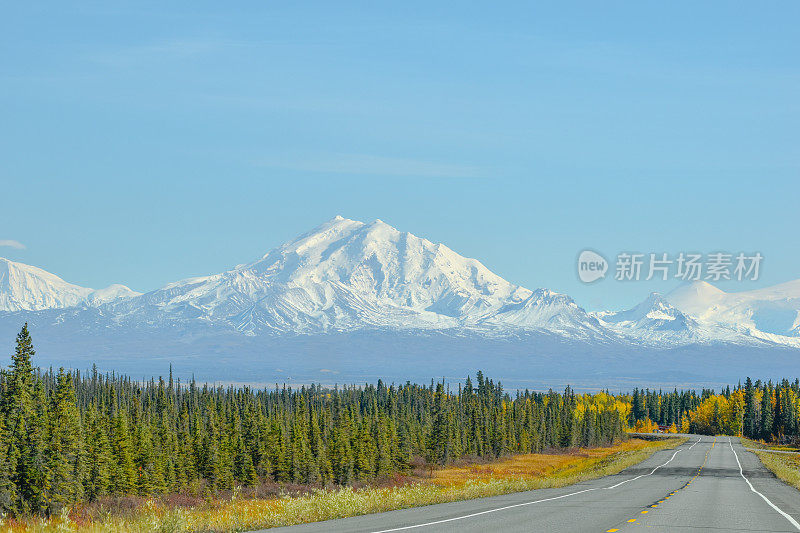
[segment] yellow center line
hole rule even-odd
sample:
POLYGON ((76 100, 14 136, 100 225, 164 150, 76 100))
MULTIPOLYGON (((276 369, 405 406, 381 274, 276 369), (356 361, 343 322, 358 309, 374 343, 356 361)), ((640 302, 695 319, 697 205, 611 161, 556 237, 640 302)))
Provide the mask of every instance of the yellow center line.
MULTIPOLYGON (((702 464, 698 470, 696 475, 691 479, 682 487, 670 493, 664 499, 660 500, 655 504, 648 506, 651 508, 657 508, 659 504, 664 502, 669 499, 682 489, 688 487, 701 473, 707 462, 710 451, 714 448, 717 440, 716 436, 711 447, 706 453, 702 464)), ((614 533, 620 530, 617 528, 606 530, 606 533, 614 533)), ((626 521, 629 523, 635 523, 638 519, 633 518, 626 521)), ((648 514, 649 511, 645 509, 640 512, 640 514, 648 514)))
MULTIPOLYGON (((685 484, 684 486, 677 490, 670 493, 664 499, 660 500, 655 504, 648 506, 651 508, 657 508, 659 504, 664 502, 669 499, 673 496, 680 490, 689 486, 700 474, 705 466, 707 462, 710 451, 714 448, 716 441, 716 437, 710 449, 706 452, 703 463, 698 470, 696 475, 685 484)), ((640 514, 646 514, 650 511, 646 510, 642 510, 640 514)), ((631 519, 627 521, 631 523, 636 521, 636 519, 631 519)), ((608 532, 618 531, 618 529, 611 529, 613 530, 608 530, 608 532)))

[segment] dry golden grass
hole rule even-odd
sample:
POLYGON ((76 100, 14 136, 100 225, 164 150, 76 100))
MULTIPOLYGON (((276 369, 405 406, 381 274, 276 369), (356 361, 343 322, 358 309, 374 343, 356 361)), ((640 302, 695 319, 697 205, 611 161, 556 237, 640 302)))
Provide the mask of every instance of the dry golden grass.
POLYGON ((778 454, 765 451, 755 451, 756 454, 764 465, 776 475, 780 479, 788 484, 800 490, 800 455, 778 454))
POLYGON ((542 479, 567 476, 573 473, 589 470, 593 466, 613 455, 620 455, 657 448, 661 449, 661 442, 632 439, 613 446, 574 450, 570 452, 529 454, 517 455, 490 463, 445 468, 434 471, 433 476, 428 481, 441 486, 463 483, 482 479, 486 480, 502 478, 519 479, 542 479))
POLYGON ((781 451, 800 452, 800 448, 796 446, 785 444, 766 443, 764 440, 752 440, 744 437, 740 437, 741 442, 746 448, 763 449, 776 450, 781 451))
POLYGON ((30 520, 23 523, 0 522, 0 531, 47 533, 64 532, 95 533, 114 531, 125 533, 161 532, 170 533, 195 531, 222 532, 243 531, 333 519, 452 501, 491 496, 541 488, 557 487, 616 473, 645 459, 660 449, 673 448, 687 439, 674 438, 661 441, 630 440, 611 447, 579 450, 570 453, 521 455, 486 464, 446 468, 434 471, 432 478, 418 478, 410 484, 392 487, 343 488, 334 490, 319 490, 307 495, 266 500, 250 500, 235 498, 224 501, 216 501, 190 508, 170 508, 151 499, 144 507, 123 516, 108 514, 93 521, 80 523, 72 522, 67 514, 47 520, 30 520))
POLYGON ((800 454, 795 455, 783 453, 772 453, 766 450, 771 450, 795 452, 798 451, 797 447, 785 445, 773 445, 767 444, 762 441, 755 441, 744 438, 740 438, 745 447, 754 449, 756 454, 767 469, 773 472, 779 479, 800 490, 800 454))

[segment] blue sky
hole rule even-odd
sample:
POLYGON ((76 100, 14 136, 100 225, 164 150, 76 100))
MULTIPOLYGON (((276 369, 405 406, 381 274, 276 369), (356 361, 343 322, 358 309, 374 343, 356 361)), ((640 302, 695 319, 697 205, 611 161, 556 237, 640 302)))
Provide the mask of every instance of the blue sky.
POLYGON ((26 249, 0 245, 0 255, 45 268, 72 282, 96 288, 118 281, 146 291, 180 278, 217 272, 250 260, 337 214, 364 221, 377 218, 477 258, 512 282, 566 292, 589 309, 631 306, 652 290, 668 291, 676 282, 578 282, 574 258, 585 247, 604 252, 759 251, 765 256, 760 282, 722 284, 729 291, 799 279, 800 175, 800 44, 798 3, 673 2, 515 4, 350 3, 190 2, 182 4, 85 2, 6 5, 0 26, 0 240, 18 240, 26 249))

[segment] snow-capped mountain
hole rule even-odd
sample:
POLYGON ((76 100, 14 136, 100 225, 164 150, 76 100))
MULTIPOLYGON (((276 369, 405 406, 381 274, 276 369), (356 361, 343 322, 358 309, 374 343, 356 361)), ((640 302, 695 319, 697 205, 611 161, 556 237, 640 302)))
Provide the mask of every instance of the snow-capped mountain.
POLYGON ((665 296, 654 293, 635 307, 624 311, 592 313, 600 322, 635 342, 654 346, 723 343, 746 345, 772 344, 800 348, 800 335, 797 328, 800 320, 800 280, 758 290, 729 294, 702 280, 682 285, 665 296))
POLYGON ((106 303, 140 296, 142 293, 134 291, 125 285, 117 284, 113 284, 108 287, 101 289, 91 291, 88 296, 82 302, 89 306, 96 307, 106 303))
POLYGON ((157 331, 201 337, 213 333, 255 337, 363 331, 441 332, 448 335, 477 334, 499 337, 521 335, 564 339, 591 345, 668 347, 722 343, 742 345, 800 347, 800 280, 757 291, 728 294, 703 281, 683 286, 664 297, 654 293, 632 309, 616 312, 588 313, 568 296, 546 289, 530 290, 503 279, 475 259, 463 257, 446 246, 398 230, 380 220, 367 223, 336 217, 307 233, 266 253, 263 257, 218 274, 182 280, 141 295, 120 284, 98 290, 73 285, 41 269, 0 259, 0 320, 21 321, 24 314, 71 331, 157 331))
POLYGON ((161 319, 203 321, 226 324, 250 335, 265 333, 307 333, 373 328, 408 329, 496 328, 500 326, 577 331, 590 327, 596 329, 597 324, 567 296, 543 290, 534 292, 504 280, 476 260, 461 256, 447 247, 396 229, 379 220, 367 224, 338 216, 306 234, 269 252, 260 259, 219 274, 177 282, 138 298, 109 305, 114 313, 132 317, 160 315, 161 319))
POLYGON ((631 309, 617 312, 604 312, 595 314, 601 322, 633 342, 652 346, 702 344, 717 342, 725 342, 745 344, 752 340, 732 329, 712 323, 702 323, 679 310, 658 293, 651 293, 649 297, 631 309))
POLYGON ((598 320, 576 304, 569 296, 546 289, 537 289, 526 299, 518 302, 512 301, 505 304, 483 320, 482 325, 506 329, 515 327, 525 330, 538 329, 582 340, 605 342, 614 337, 598 320))
POLYGON ((601 317, 605 323, 612 324, 621 328, 649 332, 672 332, 681 333, 690 332, 697 329, 698 325, 696 321, 673 306, 658 293, 651 293, 649 297, 636 306, 628 310, 606 313, 601 317))
POLYGON ((671 303, 684 312, 692 315, 702 322, 721 324, 756 337, 777 342, 786 337, 800 338, 800 279, 762 289, 732 293, 727 293, 703 281, 699 281, 679 287, 665 296, 671 303))
POLYGON ((97 305, 120 298, 138 296, 139 294, 122 285, 113 285, 105 289, 96 290, 75 285, 67 282, 55 275, 36 267, 0 258, 0 311, 12 312, 67 308, 82 305, 97 305))

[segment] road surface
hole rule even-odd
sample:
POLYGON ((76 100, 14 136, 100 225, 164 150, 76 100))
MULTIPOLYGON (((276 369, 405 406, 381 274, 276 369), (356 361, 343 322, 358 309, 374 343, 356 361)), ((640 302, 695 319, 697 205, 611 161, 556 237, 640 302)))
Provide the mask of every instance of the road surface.
POLYGON ((800 492, 776 479, 760 462, 754 454, 744 449, 737 438, 698 436, 690 436, 690 440, 678 448, 657 452, 649 459, 616 475, 556 489, 543 489, 488 498, 434 505, 270 530, 274 532, 308 533, 365 532, 480 532, 654 532, 800 532, 800 492))

